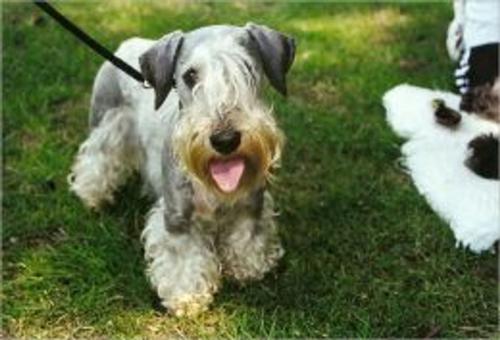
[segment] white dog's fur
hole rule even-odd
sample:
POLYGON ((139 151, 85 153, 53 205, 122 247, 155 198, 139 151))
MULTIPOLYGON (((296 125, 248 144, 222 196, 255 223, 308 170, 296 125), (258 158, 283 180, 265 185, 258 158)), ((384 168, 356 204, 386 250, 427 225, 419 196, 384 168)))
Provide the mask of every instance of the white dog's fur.
POLYGON ((464 162, 468 155, 468 143, 478 135, 492 133, 498 137, 499 125, 471 114, 462 114, 462 120, 457 129, 451 129, 435 123, 432 101, 437 98, 443 99, 448 107, 458 110, 460 97, 450 93, 429 90, 408 85, 400 85, 387 92, 384 96, 383 100, 387 113, 387 120, 397 134, 408 140, 402 147, 405 162, 419 192, 426 198, 433 209, 446 221, 450 224, 458 244, 469 248, 476 253, 492 248, 493 243, 500 238, 500 200, 499 181, 486 179, 478 176, 465 166, 464 162))

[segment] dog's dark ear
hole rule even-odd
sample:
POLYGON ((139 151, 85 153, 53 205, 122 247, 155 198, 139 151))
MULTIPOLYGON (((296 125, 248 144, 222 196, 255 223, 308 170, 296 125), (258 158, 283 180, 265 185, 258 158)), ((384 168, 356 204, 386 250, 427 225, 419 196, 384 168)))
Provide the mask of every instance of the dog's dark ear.
POLYGON ((264 71, 269 80, 271 85, 278 91, 286 97, 287 92, 286 79, 286 74, 289 70, 294 60, 295 54, 295 43, 294 39, 265 26, 249 23, 245 26, 248 31, 252 39, 255 41, 258 52, 261 58, 264 71))
POLYGON ((500 144, 498 136, 484 134, 476 137, 468 143, 468 147, 472 152, 465 162, 466 166, 479 176, 489 179, 499 179, 499 146, 500 144))
POLYGON ((155 92, 155 109, 158 109, 166 99, 174 83, 174 74, 177 56, 183 41, 183 33, 180 31, 175 31, 163 37, 149 49, 139 57, 141 71, 145 79, 153 88, 155 92))

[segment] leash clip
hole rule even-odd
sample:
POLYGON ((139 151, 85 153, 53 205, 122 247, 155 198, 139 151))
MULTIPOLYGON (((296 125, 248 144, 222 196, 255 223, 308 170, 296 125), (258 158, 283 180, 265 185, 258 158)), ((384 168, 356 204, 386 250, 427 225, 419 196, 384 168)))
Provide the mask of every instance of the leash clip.
POLYGON ((152 87, 147 81, 148 80, 144 80, 142 84, 142 85, 144 89, 148 89, 152 87))

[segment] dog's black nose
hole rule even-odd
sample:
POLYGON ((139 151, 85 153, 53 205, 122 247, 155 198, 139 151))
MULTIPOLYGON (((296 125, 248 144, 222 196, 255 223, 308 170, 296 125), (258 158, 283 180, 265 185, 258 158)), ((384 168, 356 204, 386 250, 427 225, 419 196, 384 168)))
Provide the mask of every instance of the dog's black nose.
POLYGON ((213 148, 218 152, 224 155, 229 154, 237 149, 240 144, 241 138, 241 132, 230 129, 226 129, 228 130, 223 130, 216 133, 210 136, 210 142, 213 148))

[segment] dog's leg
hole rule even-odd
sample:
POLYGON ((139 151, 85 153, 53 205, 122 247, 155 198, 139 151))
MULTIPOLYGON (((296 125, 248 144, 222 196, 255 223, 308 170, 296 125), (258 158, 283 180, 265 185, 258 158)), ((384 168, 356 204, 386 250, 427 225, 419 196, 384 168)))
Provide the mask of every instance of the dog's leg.
POLYGON ((172 313, 177 316, 190 316, 206 310, 213 299, 213 294, 217 291, 220 278, 220 266, 217 258, 213 250, 213 240, 208 235, 204 235, 197 227, 191 226, 188 230, 180 231, 167 225, 165 202, 162 197, 151 211, 141 237, 144 243, 146 260, 148 265, 147 274, 153 287, 156 291, 164 306, 172 313))
POLYGON ((70 190, 76 193, 89 208, 98 208, 105 202, 112 202, 115 189, 124 183, 127 177, 139 167, 140 151, 134 127, 133 111, 125 106, 108 110, 97 127, 92 130, 88 138, 80 147, 68 179, 70 184, 70 190))
POLYGON ((278 234, 278 228, 274 220, 275 215, 271 196, 267 193, 258 192, 253 200, 257 200, 256 210, 245 216, 238 218, 228 232, 222 235, 220 242, 219 250, 223 261, 224 272, 241 282, 262 279, 265 274, 275 266, 284 253, 278 234))

